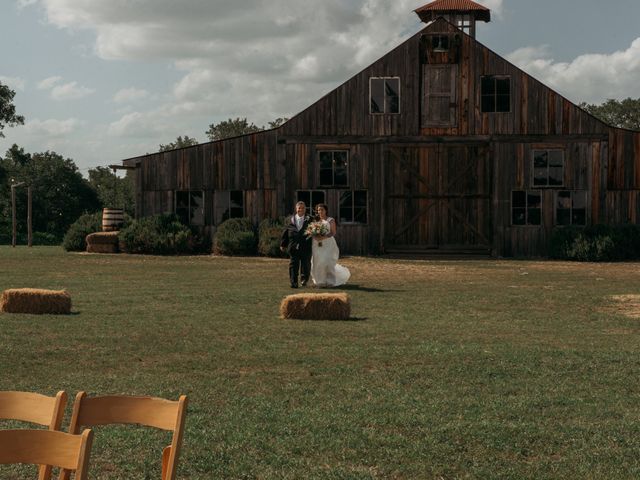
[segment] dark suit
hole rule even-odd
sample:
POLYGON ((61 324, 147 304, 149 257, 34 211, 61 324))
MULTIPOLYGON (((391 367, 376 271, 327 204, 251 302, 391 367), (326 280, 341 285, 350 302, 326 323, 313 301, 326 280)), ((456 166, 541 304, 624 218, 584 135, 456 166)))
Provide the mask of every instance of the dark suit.
POLYGON ((289 270, 291 286, 298 286, 298 275, 300 271, 300 279, 302 283, 306 283, 310 277, 312 249, 311 237, 305 236, 305 231, 311 221, 311 217, 305 215, 302 227, 298 230, 295 220, 295 214, 288 218, 286 226, 282 233, 281 246, 286 249, 290 257, 289 270))

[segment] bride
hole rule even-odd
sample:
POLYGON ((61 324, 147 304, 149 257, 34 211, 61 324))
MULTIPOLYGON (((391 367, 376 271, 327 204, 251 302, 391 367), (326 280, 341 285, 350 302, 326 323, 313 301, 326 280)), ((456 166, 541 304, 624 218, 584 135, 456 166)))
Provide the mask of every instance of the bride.
POLYGON ((339 257, 339 250, 334 237, 337 231, 335 219, 327 216, 328 212, 328 208, 326 204, 318 204, 316 208, 320 221, 328 227, 329 233, 325 236, 317 236, 313 237, 312 248, 312 256, 311 277, 315 285, 319 287, 327 287, 343 285, 347 282, 350 276, 350 272, 347 268, 337 264, 339 257))

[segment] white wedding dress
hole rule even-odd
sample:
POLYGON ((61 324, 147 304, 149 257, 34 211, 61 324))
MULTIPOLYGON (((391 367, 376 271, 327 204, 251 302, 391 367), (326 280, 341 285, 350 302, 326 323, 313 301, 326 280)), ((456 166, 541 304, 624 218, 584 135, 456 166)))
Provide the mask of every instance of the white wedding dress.
MULTIPOLYGON (((350 271, 345 267, 337 263, 339 256, 339 249, 334 237, 324 239, 320 242, 314 238, 312 244, 312 254, 311 277, 314 284, 319 287, 329 287, 342 285, 346 283, 350 277, 350 271)), ((335 220, 329 217, 325 220, 320 220, 330 229, 330 222, 335 220)))

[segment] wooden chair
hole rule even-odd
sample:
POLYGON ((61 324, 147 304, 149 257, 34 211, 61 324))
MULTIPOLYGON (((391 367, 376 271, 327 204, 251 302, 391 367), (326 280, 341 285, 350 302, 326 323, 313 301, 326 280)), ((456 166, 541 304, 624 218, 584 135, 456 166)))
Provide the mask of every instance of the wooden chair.
MULTIPOLYGON (((2 391, 0 394, 0 419, 9 420, 18 420, 46 426, 51 430, 60 430, 67 400, 67 394, 63 391, 59 391, 54 398, 35 393, 11 391, 2 391)), ((43 464, 39 469, 38 480, 49 480, 51 477, 51 466, 43 464)))
POLYGON ((87 429, 80 435, 73 435, 58 431, 21 429, 23 430, 0 430, 0 464, 16 464, 20 463, 33 464, 46 464, 75 471, 75 480, 86 480, 92 439, 92 431, 87 429))
MULTIPOLYGON (((172 444, 163 449, 162 458, 162 480, 175 480, 179 453, 182 441, 186 413, 187 397, 183 395, 176 401, 171 401, 159 398, 124 396, 105 396, 88 398, 85 392, 78 392, 75 401, 69 431, 73 434, 77 433, 81 427, 86 427, 110 424, 138 424, 173 432, 172 444)), ((60 474, 59 480, 69 480, 69 471, 63 470, 60 474)))

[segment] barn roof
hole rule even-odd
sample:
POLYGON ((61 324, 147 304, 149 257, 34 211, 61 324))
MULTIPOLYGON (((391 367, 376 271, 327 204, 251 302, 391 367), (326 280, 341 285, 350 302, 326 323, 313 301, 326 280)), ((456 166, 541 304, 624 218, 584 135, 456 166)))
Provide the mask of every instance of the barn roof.
POLYGON ((415 11, 420 17, 424 21, 433 19, 436 16, 441 14, 466 13, 475 12, 475 16, 477 20, 482 20, 486 22, 490 22, 490 9, 471 0, 436 0, 417 9, 415 11))

